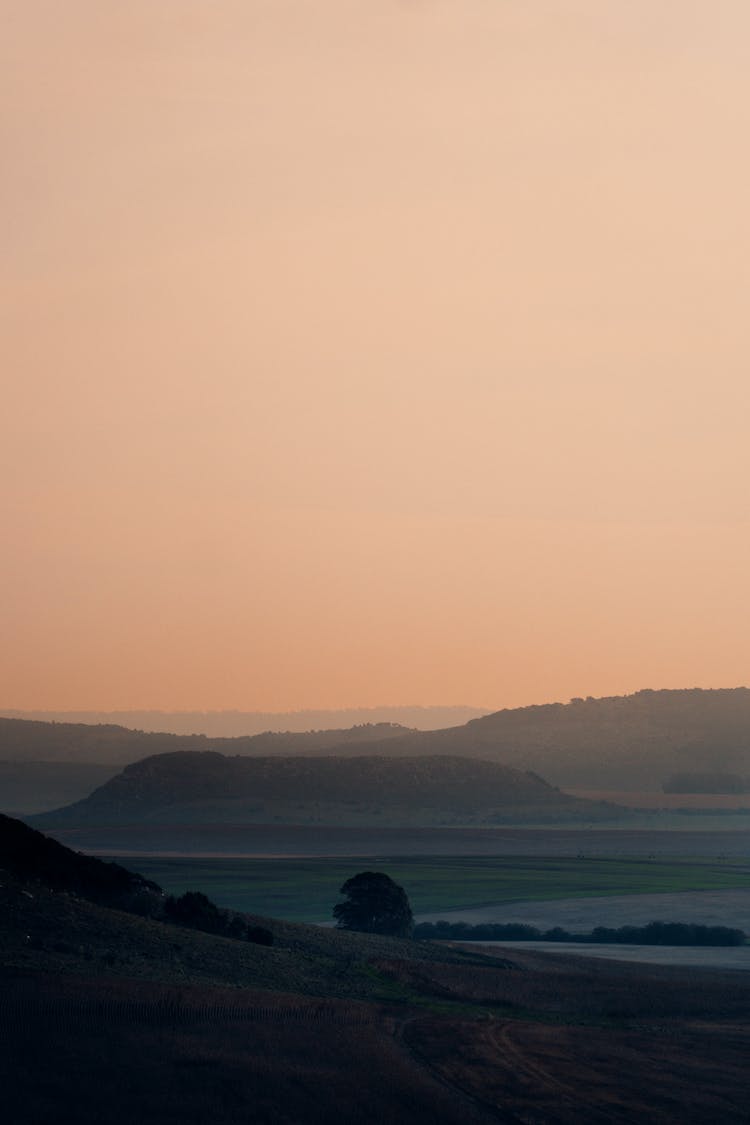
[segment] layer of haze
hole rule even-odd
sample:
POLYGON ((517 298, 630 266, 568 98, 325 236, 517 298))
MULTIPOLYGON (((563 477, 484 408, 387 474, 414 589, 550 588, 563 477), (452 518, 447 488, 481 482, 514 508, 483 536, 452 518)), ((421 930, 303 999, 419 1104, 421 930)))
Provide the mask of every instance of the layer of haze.
POLYGON ((749 680, 748 264, 750 260, 750 9, 745 0, 411 0, 2 0, 2 180, 3 496, 1 704, 19 708, 287 708, 454 702, 498 707, 650 687, 729 686, 749 680))

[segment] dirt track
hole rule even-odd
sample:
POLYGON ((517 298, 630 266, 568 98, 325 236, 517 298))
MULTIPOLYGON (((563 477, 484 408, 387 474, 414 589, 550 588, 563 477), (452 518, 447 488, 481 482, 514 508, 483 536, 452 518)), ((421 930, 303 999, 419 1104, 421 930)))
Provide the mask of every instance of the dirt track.
POLYGON ((596 1029, 504 1020, 458 1025, 453 1021, 427 1019, 416 1021, 407 1031, 412 1048, 438 1075, 497 1111, 498 1120, 521 1125, 703 1125, 747 1123, 747 1079, 744 1064, 749 1044, 747 1028, 718 1025, 651 1026, 636 1030, 596 1029))

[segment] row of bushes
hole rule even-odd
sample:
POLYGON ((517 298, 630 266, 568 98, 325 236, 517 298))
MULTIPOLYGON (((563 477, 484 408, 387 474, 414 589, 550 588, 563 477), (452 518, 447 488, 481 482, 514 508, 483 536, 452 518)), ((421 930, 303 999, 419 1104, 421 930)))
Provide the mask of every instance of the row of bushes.
POLYGON ((414 938, 420 940, 487 941, 529 941, 615 943, 680 946, 741 946, 747 938, 743 930, 722 926, 711 926, 689 923, 667 922, 651 922, 643 926, 625 926, 617 928, 597 927, 588 934, 570 932, 560 927, 544 930, 522 923, 497 924, 491 923, 473 925, 462 922, 440 921, 433 923, 418 923, 414 929, 414 938))

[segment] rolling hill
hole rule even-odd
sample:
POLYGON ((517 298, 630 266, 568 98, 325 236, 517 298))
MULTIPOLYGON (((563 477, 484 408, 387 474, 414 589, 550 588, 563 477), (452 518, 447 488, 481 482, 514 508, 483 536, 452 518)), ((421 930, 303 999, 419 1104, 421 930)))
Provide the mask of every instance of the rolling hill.
POLYGON ((246 737, 268 732, 306 732, 388 724, 423 730, 437 729, 457 725, 489 712, 489 708, 480 708, 459 705, 421 706, 363 707, 327 710, 316 709, 276 712, 228 710, 197 711, 128 710, 107 712, 101 711, 30 711, 3 708, 1 714, 9 718, 41 721, 60 725, 115 725, 137 731, 186 735, 205 735, 211 737, 246 737))
MULTIPOLYGON (((32 796, 44 778, 40 763, 97 763, 120 767, 144 758, 180 751, 214 751, 231 756, 385 756, 390 757, 447 756, 483 759, 538 773, 553 785, 586 789, 659 790, 674 775, 702 773, 750 775, 750 688, 644 691, 622 697, 575 699, 570 702, 503 710, 440 730, 411 730, 393 723, 365 724, 345 729, 260 734, 236 739, 133 731, 117 725, 60 724, 0 717, 0 782, 12 763, 15 809, 23 810, 24 793, 32 796), (20 764, 36 762, 35 789, 18 774, 20 764)), ((50 774, 50 780, 59 787, 61 776, 50 774)), ((65 793, 72 795, 72 778, 65 793)))
POLYGON ((537 771, 552 784, 567 787, 637 790, 659 789, 672 774, 690 772, 750 773, 750 688, 739 687, 731 689, 645 690, 623 697, 575 699, 570 702, 504 710, 472 720, 463 726, 430 732, 407 732, 389 742, 371 745, 365 750, 349 746, 340 752, 416 755, 421 754, 449 754, 493 760, 520 769, 537 771))
POLYGON ((332 752, 340 745, 357 747, 371 742, 380 744, 412 732, 408 728, 392 723, 364 724, 345 729, 313 730, 305 732, 266 732, 252 736, 232 738, 145 732, 113 724, 62 723, 0 717, 0 762, 51 762, 102 763, 122 765, 150 756, 184 750, 212 750, 251 755, 290 754, 332 752))

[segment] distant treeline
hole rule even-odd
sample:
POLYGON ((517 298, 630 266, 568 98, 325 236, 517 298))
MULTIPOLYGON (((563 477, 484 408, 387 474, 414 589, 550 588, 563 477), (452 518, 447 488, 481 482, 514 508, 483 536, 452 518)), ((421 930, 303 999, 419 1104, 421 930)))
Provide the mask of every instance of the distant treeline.
POLYGON ((675 922, 651 922, 643 926, 627 925, 619 928, 597 927, 588 934, 570 932, 560 927, 543 930, 528 924, 514 923, 501 924, 489 923, 473 925, 461 922, 440 921, 433 923, 418 923, 414 929, 414 938, 420 940, 487 941, 534 941, 681 946, 741 946, 747 938, 743 930, 727 927, 675 922))

